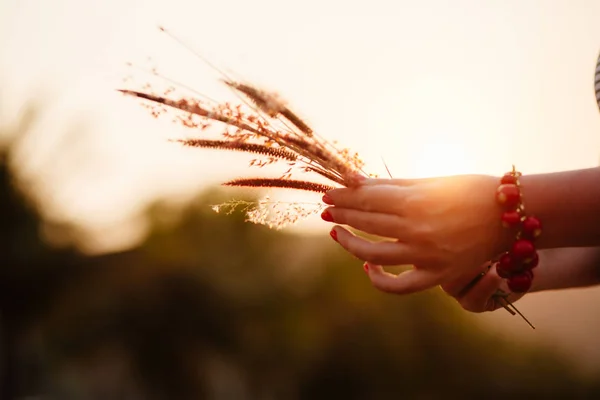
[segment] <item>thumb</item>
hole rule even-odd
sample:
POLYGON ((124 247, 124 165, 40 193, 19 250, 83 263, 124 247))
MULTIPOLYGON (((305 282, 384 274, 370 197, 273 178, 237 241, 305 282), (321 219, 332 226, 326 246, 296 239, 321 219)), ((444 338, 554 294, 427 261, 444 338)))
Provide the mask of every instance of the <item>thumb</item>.
POLYGON ((426 270, 418 269, 414 268, 396 275, 387 272, 379 265, 368 263, 368 275, 374 287, 384 292, 396 294, 409 294, 425 290, 433 287, 439 285, 441 280, 439 275, 426 270))

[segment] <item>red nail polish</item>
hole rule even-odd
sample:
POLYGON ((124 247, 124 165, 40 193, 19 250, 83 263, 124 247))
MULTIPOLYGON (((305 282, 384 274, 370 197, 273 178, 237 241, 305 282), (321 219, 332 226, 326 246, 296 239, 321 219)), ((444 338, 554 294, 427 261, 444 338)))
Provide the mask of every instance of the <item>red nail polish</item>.
POLYGON ((330 232, 330 236, 337 242, 337 233, 336 231, 332 229, 330 232))
POLYGON ((363 268, 366 274, 367 273, 369 272, 369 267, 368 263, 364 263, 363 266, 363 268))
POLYGON ((324 194, 326 195, 323 195, 322 200, 325 204, 332 205, 333 205, 333 201, 329 195, 328 194, 324 194))
POLYGON ((334 222, 334 220, 332 216, 329 211, 326 210, 321 214, 321 218, 325 221, 330 222, 334 222))

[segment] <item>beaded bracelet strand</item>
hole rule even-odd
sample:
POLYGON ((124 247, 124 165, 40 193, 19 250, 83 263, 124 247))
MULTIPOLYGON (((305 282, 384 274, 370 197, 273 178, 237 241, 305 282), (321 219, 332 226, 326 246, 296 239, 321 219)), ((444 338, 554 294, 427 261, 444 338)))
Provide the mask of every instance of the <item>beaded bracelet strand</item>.
MULTIPOLYGON (((508 288, 514 293, 525 293, 531 288, 533 277, 532 269, 538 265, 539 258, 533 242, 541 233, 541 222, 535 217, 525 215, 525 208, 523 202, 519 178, 522 174, 513 166, 512 170, 502 177, 496 195, 497 202, 505 208, 501 218, 503 226, 515 232, 515 239, 510 250, 500 255, 489 263, 486 270, 480 274, 461 291, 461 295, 467 292, 495 265, 499 276, 507 280, 508 288)), ((533 324, 508 300, 509 293, 499 290, 493 296, 494 300, 512 315, 520 315, 531 328, 535 329, 533 324)))
POLYGON ((533 269, 539 264, 539 258, 534 243, 541 233, 541 221, 535 217, 525 215, 525 209, 522 198, 521 186, 519 179, 521 173, 516 171, 513 165, 513 170, 503 176, 496 194, 497 200, 506 209, 501 217, 503 226, 516 232, 515 239, 510 250, 500 255, 496 268, 499 276, 506 279, 510 290, 515 293, 524 293, 530 289, 533 278, 533 269))
MULTIPOLYGON (((509 251, 501 254, 495 263, 498 275, 507 280, 508 288, 514 293, 526 293, 531 287, 534 275, 532 270, 539 264, 539 258, 533 241, 541 235, 542 229, 540 220, 533 216, 526 216, 520 181, 521 174, 514 168, 502 177, 496 195, 497 202, 505 208, 501 218, 504 227, 515 232, 515 239, 509 251)), ((507 300, 508 293, 500 291, 493 298, 512 314, 517 313, 534 329, 536 328, 507 300)))

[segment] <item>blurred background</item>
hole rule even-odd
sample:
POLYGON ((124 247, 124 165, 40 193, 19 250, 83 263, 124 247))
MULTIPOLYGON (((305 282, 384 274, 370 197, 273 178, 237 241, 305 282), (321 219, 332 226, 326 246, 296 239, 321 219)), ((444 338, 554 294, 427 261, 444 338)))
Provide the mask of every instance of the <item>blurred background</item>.
MULTIPOLYGON (((328 239, 329 226, 315 217, 283 232, 245 223, 243 215, 224 216, 211 211, 210 204, 263 194, 220 189, 218 182, 248 173, 246 156, 182 148, 167 142, 167 138, 198 135, 166 121, 155 120, 134 100, 121 97, 114 89, 135 83, 178 81, 212 97, 224 95, 214 70, 156 27, 161 23, 194 50, 228 72, 278 91, 322 134, 360 152, 372 172, 383 174, 382 157, 396 176, 416 177, 469 173, 501 174, 514 163, 527 174, 597 166, 600 158, 600 118, 594 97, 593 76, 600 38, 600 3, 592 0, 560 1, 336 1, 152 1, 0 0, 0 370, 2 399, 217 399, 391 398, 596 398, 600 397, 599 288, 528 295, 517 306, 537 325, 537 331, 502 310, 482 315, 470 315, 438 290, 399 298, 374 291, 357 262, 328 239)), ((273 193, 274 198, 299 200, 297 195, 273 193)))

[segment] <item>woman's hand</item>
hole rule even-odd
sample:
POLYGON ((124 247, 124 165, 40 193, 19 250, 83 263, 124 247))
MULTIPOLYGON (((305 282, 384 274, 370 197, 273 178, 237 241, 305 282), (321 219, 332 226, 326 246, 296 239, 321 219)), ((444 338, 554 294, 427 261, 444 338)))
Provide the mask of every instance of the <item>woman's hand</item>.
POLYGON ((372 265, 369 274, 375 286, 381 290, 399 294, 406 294, 453 282, 468 276, 472 277, 481 272, 481 265, 509 247, 511 237, 501 224, 501 209, 496 202, 495 192, 499 184, 499 178, 481 175, 468 175, 444 178, 409 180, 365 179, 358 187, 335 189, 324 196, 324 202, 333 206, 325 210, 322 216, 324 220, 346 225, 370 234, 393 239, 389 241, 372 242, 357 236, 341 226, 335 226, 331 234, 347 251, 372 265), (387 274, 376 265, 413 265, 413 269, 398 275, 387 274))
MULTIPOLYGON (((539 251, 539 265, 533 270, 534 276, 533 284, 528 293, 541 291, 593 286, 600 284, 600 246, 590 248, 560 248, 543 250, 539 251)), ((523 297, 526 293, 510 293, 505 279, 498 276, 495 266, 488 268, 489 263, 486 263, 479 268, 479 272, 466 273, 441 285, 442 289, 449 295, 456 299, 465 310, 478 313, 495 310, 502 307, 501 300, 494 297, 498 290, 508 294, 507 300, 513 303, 523 297)), ((387 280, 389 274, 380 266, 366 263, 364 267, 374 286, 379 287, 381 282, 387 280)))
MULTIPOLYGON (((548 249, 539 251, 539 264, 533 271, 534 275, 533 284, 528 293, 541 291, 593 286, 600 284, 600 247, 564 248, 548 249)), ((498 289, 506 294, 510 292, 505 280, 499 277, 493 265, 488 272, 486 267, 481 275, 474 280, 474 275, 466 275, 442 285, 443 290, 458 301, 465 310, 473 312, 493 311, 503 306, 493 297, 498 289)), ((371 265, 368 271, 372 281, 383 270, 371 265)), ((510 293, 506 299, 513 303, 522 297, 524 293, 510 293)))

